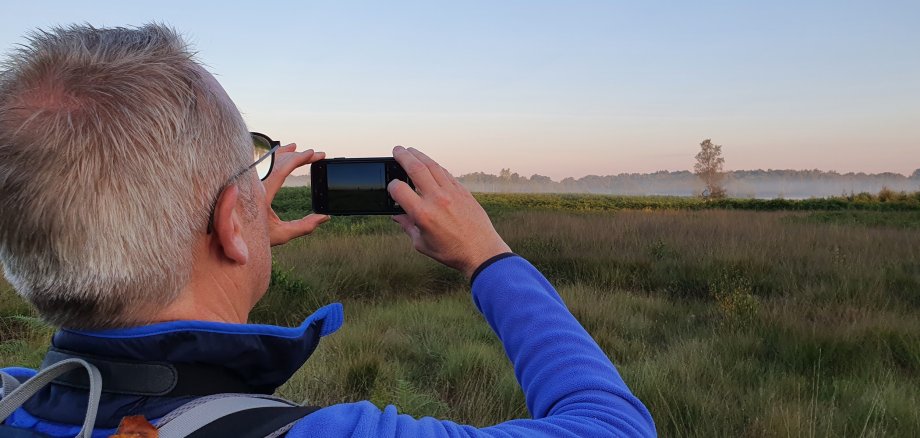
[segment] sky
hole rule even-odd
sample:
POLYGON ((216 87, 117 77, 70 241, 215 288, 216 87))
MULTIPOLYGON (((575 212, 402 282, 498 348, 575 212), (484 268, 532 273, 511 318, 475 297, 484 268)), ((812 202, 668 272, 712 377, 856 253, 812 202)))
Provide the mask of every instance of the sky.
POLYGON ((691 2, 588 0, 341 1, 255 2, 160 1, 154 2, 96 1, 3 1, 0 8, 0 51, 9 52, 32 29, 77 23, 99 26, 130 26, 156 21, 173 26, 187 38, 239 107, 251 130, 340 157, 385 156, 397 144, 421 148, 455 174, 510 168, 525 176, 537 173, 558 179, 562 177, 691 169, 700 142, 707 137, 722 145, 727 169, 812 169, 910 174, 920 163, 920 1, 867 1, 699 1, 691 2))

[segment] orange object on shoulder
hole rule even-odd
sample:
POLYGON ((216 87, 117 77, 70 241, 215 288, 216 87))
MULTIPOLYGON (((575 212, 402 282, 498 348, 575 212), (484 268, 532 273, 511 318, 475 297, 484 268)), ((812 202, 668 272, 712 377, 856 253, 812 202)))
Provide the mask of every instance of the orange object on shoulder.
POLYGON ((125 417, 121 420, 118 428, 115 434, 110 436, 109 438, 158 438, 158 431, 144 416, 140 415, 138 416, 131 416, 125 417))

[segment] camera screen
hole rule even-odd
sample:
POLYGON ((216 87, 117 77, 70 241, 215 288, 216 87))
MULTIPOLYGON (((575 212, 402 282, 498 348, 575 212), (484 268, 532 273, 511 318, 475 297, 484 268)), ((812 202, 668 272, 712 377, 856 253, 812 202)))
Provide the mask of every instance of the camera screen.
POLYGON ((328 206, 331 211, 372 211, 386 209, 388 204, 388 196, 386 188, 386 175, 384 163, 329 163, 327 167, 328 206))

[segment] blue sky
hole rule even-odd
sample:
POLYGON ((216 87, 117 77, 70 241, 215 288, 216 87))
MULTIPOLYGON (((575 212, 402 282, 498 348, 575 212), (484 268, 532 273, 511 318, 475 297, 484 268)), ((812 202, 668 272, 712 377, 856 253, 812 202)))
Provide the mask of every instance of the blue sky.
POLYGON ((0 23, 0 48, 8 52, 30 29, 77 22, 106 26, 166 22, 184 33, 239 106, 251 128, 281 140, 325 150, 332 156, 380 156, 396 144, 420 147, 457 174, 480 170, 494 173, 505 166, 526 175, 538 173, 555 177, 689 169, 700 140, 710 138, 724 146, 727 168, 817 168, 826 170, 911 173, 920 163, 920 2, 773 1, 739 2, 493 1, 159 2, 4 2, 0 23))

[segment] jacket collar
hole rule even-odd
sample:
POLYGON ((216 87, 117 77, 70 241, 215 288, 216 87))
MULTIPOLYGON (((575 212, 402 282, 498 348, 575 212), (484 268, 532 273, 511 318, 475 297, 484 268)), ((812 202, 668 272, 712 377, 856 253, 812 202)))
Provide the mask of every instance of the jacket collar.
POLYGON ((237 324, 197 321, 176 321, 129 328, 95 331, 62 329, 54 335, 52 343, 56 348, 85 354, 120 359, 177 363, 194 363, 221 366, 236 374, 252 386, 265 388, 269 393, 288 380, 305 362, 316 348, 320 338, 340 329, 344 319, 341 303, 334 303, 321 308, 296 327, 284 327, 256 324, 237 324))

